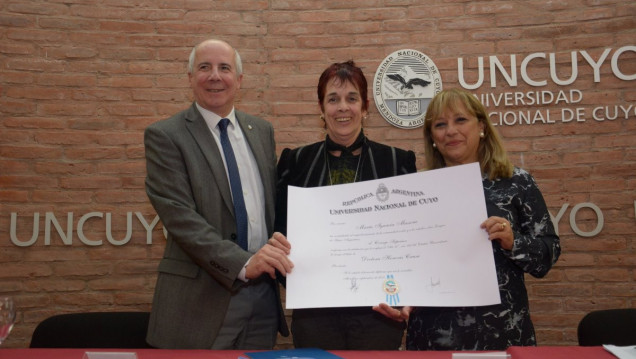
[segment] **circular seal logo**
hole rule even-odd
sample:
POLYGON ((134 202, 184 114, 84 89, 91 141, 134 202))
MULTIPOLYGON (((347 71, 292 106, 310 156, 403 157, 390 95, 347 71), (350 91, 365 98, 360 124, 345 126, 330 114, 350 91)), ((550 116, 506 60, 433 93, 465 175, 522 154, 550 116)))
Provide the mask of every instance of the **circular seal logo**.
POLYGON ((424 115, 433 96, 442 90, 442 81, 438 69, 430 58, 417 50, 403 49, 394 52, 385 58, 377 69, 374 79, 374 100, 380 114, 384 117, 386 121, 399 128, 412 129, 424 125, 424 115))
POLYGON ((396 295, 399 291, 399 287, 396 281, 391 277, 392 278, 387 278, 383 283, 383 289, 387 295, 396 295))

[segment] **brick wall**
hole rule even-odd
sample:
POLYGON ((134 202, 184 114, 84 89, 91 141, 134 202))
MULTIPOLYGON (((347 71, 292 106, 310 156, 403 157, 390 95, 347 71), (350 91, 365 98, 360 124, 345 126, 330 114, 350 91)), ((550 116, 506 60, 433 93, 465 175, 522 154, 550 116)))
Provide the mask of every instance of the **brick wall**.
MULTIPOLYGON (((614 307, 636 307, 636 221, 634 217, 636 180, 636 92, 633 79, 621 80, 612 70, 610 59, 617 50, 628 47, 617 64, 624 75, 635 77, 636 2, 632 1, 530 1, 398 0, 295 1, 286 0, 178 1, 3 0, 0 7, 0 293, 14 295, 19 311, 18 322, 4 347, 27 347, 35 324, 55 313, 89 311, 150 310, 156 267, 165 245, 160 226, 151 227, 155 214, 144 193, 143 128, 188 106, 191 100, 185 69, 190 47, 208 37, 221 37, 237 47, 244 59, 245 78, 238 108, 265 117, 275 125, 278 151, 324 138, 314 87, 321 71, 332 62, 354 59, 364 70, 371 84, 377 66, 388 54, 400 49, 415 49, 432 58, 440 70, 444 87, 459 87, 457 58, 464 58, 466 82, 474 83, 478 77, 477 58, 495 56, 507 67, 515 54, 517 66, 530 54, 545 53, 545 58, 529 62, 528 76, 548 80, 545 86, 533 87, 521 81, 513 87, 498 73, 496 88, 489 87, 489 68, 485 68, 485 84, 473 92, 481 94, 579 89, 584 95, 581 102, 505 108, 489 105, 489 111, 544 111, 557 119, 564 109, 582 108, 586 121, 505 125, 498 126, 515 163, 534 173, 558 226, 564 255, 545 279, 527 279, 532 311, 540 345, 575 345, 577 321, 589 310, 614 307), (577 52, 578 76, 574 83, 562 87, 549 80, 548 54, 555 54, 558 78, 566 79, 571 75, 570 53, 577 52), (599 68, 597 81, 581 50, 598 60, 607 48, 611 52, 599 68), (597 114, 618 113, 617 119, 594 120, 593 109, 608 105, 597 114), (599 233, 591 236, 600 220, 590 203, 599 209, 604 221, 599 233), (149 240, 146 228, 154 228, 149 240)), ((416 151, 418 168, 423 168, 422 130, 403 130, 386 123, 373 106, 364 130, 374 140, 416 151)), ((279 347, 290 347, 290 339, 281 339, 279 347)))

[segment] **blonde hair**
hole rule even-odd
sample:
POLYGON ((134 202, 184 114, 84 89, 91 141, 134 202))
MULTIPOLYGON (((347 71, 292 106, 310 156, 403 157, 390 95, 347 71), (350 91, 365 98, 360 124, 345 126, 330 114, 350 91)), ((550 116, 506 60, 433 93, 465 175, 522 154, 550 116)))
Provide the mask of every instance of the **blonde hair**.
POLYGON ((431 133, 432 123, 448 109, 456 111, 461 103, 471 115, 475 116, 483 125, 484 138, 480 140, 478 151, 478 157, 482 173, 492 180, 496 178, 511 178, 513 171, 513 166, 502 143, 501 139, 491 122, 483 105, 479 100, 468 91, 456 88, 441 91, 433 98, 426 111, 424 123, 424 134, 425 158, 428 169, 434 169, 446 167, 445 161, 441 153, 434 147, 431 133))

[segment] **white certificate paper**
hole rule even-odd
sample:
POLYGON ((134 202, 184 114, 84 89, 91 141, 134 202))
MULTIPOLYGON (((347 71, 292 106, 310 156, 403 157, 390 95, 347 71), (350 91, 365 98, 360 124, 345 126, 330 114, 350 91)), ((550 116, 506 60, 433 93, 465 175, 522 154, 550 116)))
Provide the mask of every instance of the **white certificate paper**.
POLYGON ((487 233, 479 226, 487 217, 486 208, 479 165, 474 163, 394 177, 349 184, 312 188, 289 187, 287 236, 292 246, 290 257, 294 264, 293 271, 287 275, 286 304, 287 309, 304 308, 372 306, 383 302, 393 306, 480 306, 500 303, 500 299, 492 249, 487 233))

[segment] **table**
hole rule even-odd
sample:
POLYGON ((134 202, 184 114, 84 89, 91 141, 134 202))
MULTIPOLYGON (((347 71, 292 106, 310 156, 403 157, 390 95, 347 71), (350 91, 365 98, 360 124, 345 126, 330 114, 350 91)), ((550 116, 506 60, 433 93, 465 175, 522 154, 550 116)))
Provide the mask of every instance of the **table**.
MULTIPOLYGON (((0 349, 0 359, 81 359, 86 351, 117 352, 136 352, 138 359, 236 359, 246 351, 179 350, 142 349, 132 350, 105 349, 0 349)), ((601 347, 558 346, 544 346, 542 347, 511 347, 506 351, 511 355, 511 359, 617 359, 613 355, 601 347)), ((347 351, 335 350, 330 352, 346 359, 451 359, 453 352, 449 351, 347 351)))

